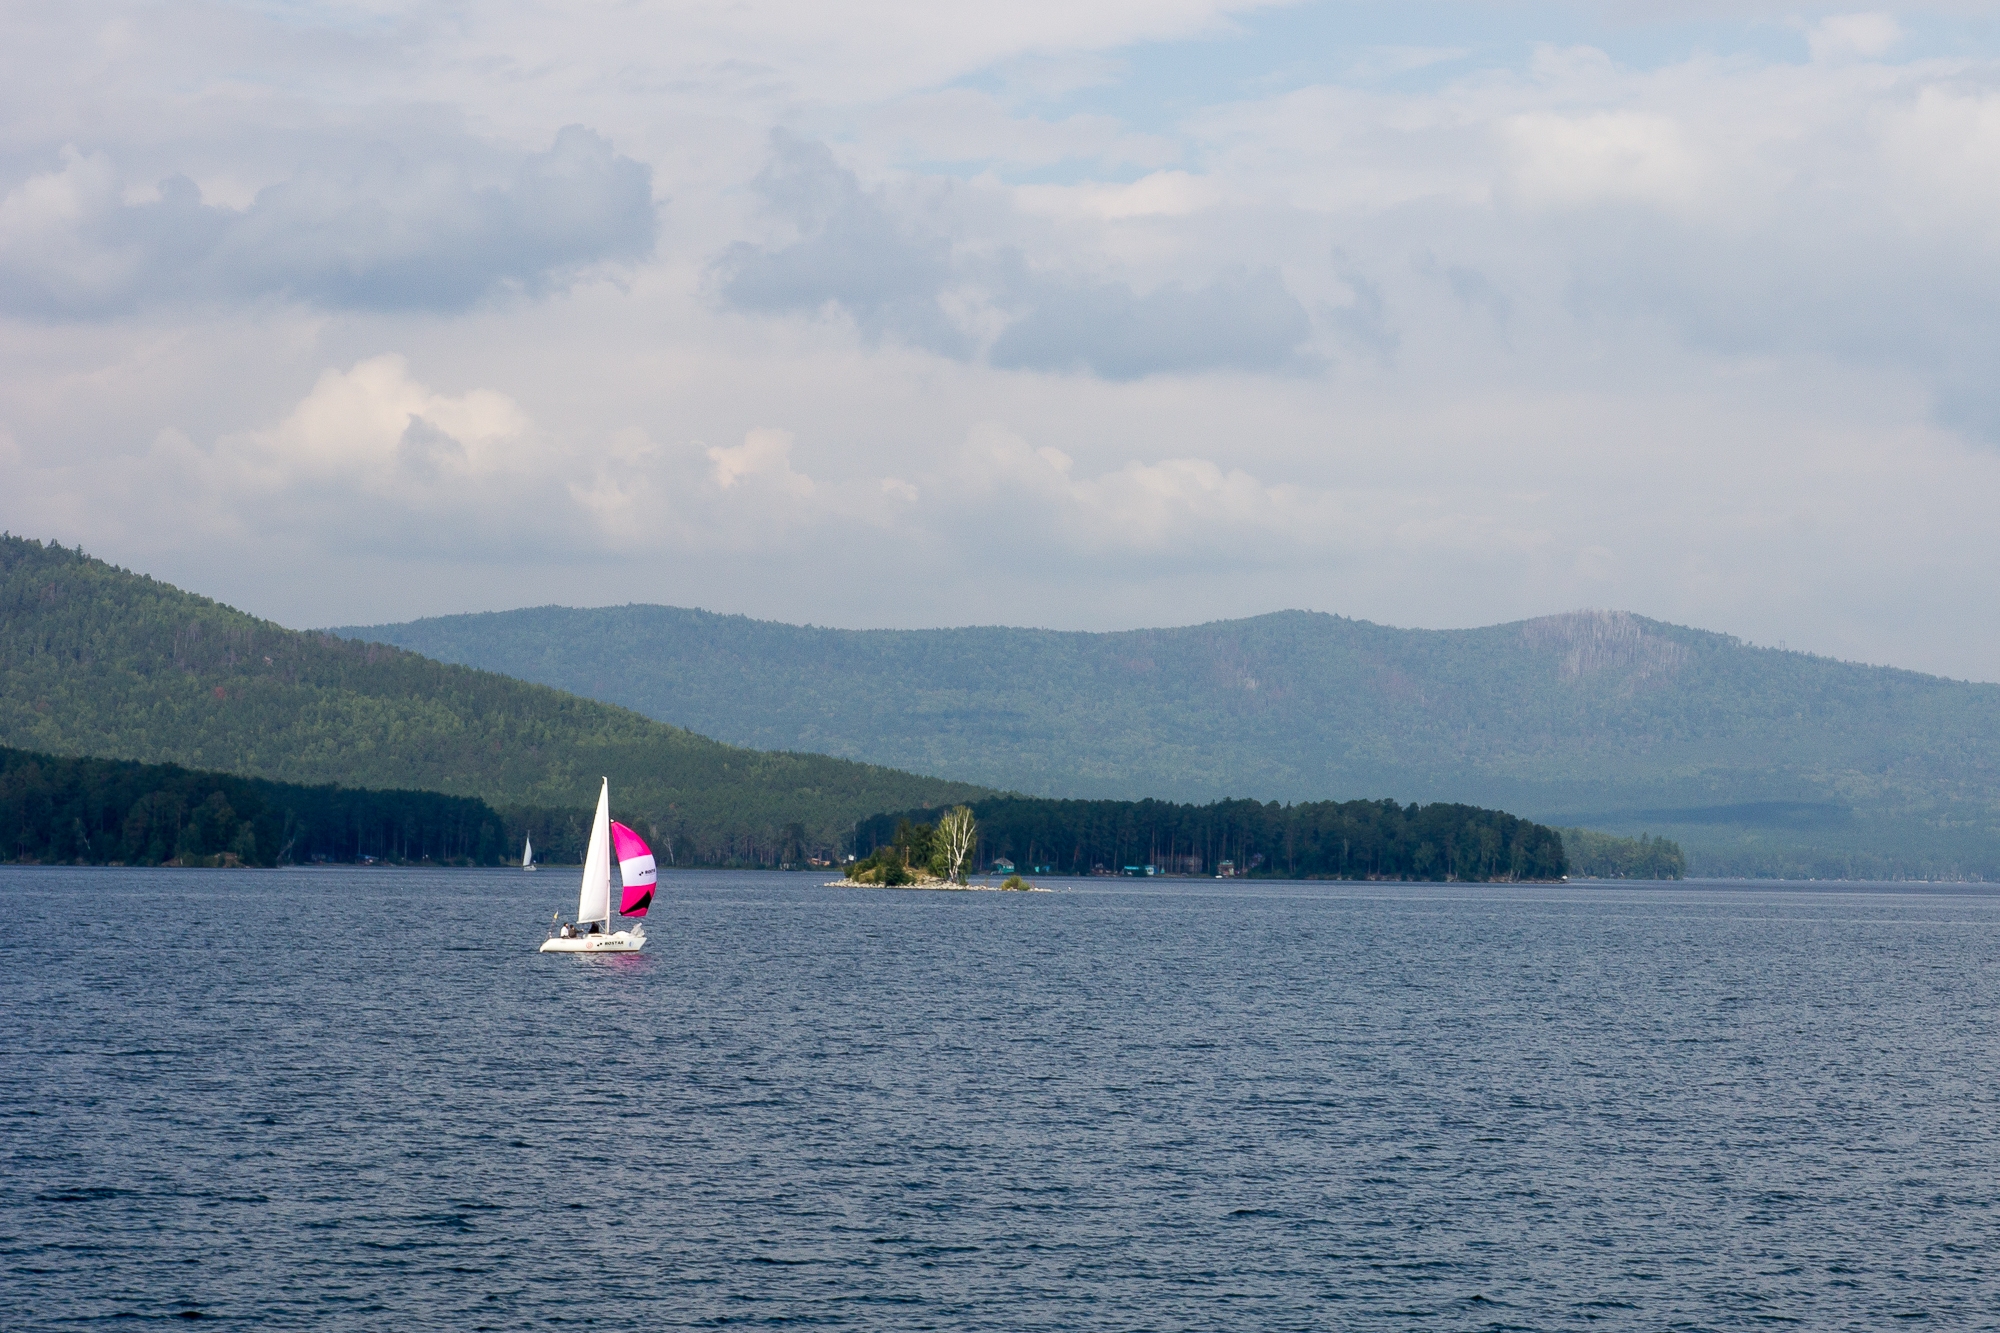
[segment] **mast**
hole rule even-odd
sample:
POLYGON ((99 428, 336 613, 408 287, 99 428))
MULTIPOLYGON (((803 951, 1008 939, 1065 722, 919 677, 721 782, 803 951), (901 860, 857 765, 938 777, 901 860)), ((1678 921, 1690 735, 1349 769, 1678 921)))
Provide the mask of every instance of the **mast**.
POLYGON ((600 920, 604 921, 608 932, 610 921, 610 837, 608 807, 608 777, 603 782, 594 818, 580 886, 578 924, 600 920))

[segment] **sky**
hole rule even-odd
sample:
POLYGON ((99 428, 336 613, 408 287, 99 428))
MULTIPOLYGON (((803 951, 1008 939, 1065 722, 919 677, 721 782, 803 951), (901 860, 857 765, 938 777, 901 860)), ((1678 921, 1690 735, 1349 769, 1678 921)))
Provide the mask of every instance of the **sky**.
POLYGON ((2000 671, 2000 0, 1867 11, 1781 4, 1018 0, 1013 5, 820 0, 30 3, 0 0, 0 528, 66 544, 299 628, 541 604, 665 603, 824 625, 1133 628, 1306 608, 1404 626, 1476 626, 1588 607, 1621 609, 1790 648, 1986 681, 2000 671))

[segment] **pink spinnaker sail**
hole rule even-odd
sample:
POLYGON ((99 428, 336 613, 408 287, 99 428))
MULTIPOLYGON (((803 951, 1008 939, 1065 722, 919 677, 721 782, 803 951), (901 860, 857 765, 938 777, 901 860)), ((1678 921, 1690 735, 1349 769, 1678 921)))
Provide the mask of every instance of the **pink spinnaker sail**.
POLYGON ((636 832, 621 823, 613 821, 610 825, 614 855, 618 862, 623 884, 620 913, 629 917, 644 917, 649 910, 657 882, 657 865, 648 845, 636 832))

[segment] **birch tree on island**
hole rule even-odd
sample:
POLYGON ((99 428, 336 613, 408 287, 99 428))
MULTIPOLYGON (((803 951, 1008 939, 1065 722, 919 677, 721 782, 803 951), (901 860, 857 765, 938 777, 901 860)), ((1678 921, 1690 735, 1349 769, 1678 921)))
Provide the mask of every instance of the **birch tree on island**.
POLYGON ((936 838, 947 872, 947 878, 962 884, 966 882, 965 868, 974 846, 976 835, 976 824, 971 808, 960 804, 944 815, 937 825, 936 838))

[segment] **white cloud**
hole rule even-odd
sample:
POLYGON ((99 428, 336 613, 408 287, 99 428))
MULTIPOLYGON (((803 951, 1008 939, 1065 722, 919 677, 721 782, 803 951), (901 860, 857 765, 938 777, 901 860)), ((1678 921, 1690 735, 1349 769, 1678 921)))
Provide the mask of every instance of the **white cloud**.
POLYGON ((1808 27, 1807 38, 1812 57, 1816 62, 1848 58, 1877 58, 1887 54, 1896 47, 1903 37, 1902 29, 1895 17, 1886 13, 1869 12, 1830 16, 1808 27))
POLYGON ((1193 566, 1234 568, 1343 567, 1383 550, 1420 548, 1486 556, 1540 549, 1552 535, 1534 522, 1505 521, 1465 494, 1448 498, 1399 485, 1312 485, 1267 481, 1244 469, 1201 457, 1134 458, 1100 470, 1082 469, 1071 455, 1053 446, 1035 446, 1007 427, 991 422, 973 428, 953 465, 930 481, 931 491, 969 497, 980 511, 1000 517, 1010 532, 1031 533, 1035 542, 1054 558, 1083 557, 1147 571, 1148 577, 1193 566))
POLYGON ((1106 472, 1079 475, 1074 458, 1053 446, 1034 447, 1002 426, 987 422, 972 431, 954 488, 968 490, 1016 524, 1032 520, 1044 537, 1072 549, 1160 553, 1176 547, 1278 542, 1318 545, 1334 533, 1339 507, 1333 495, 1286 485, 1267 485, 1245 471, 1198 458, 1169 458, 1151 462, 1132 460, 1106 472))
MULTIPOLYGON (((755 313, 842 317, 867 339, 896 339, 945 355, 973 360, 983 354, 995 366, 1093 374, 1110 379, 1134 379, 1162 373, 1277 370, 1296 361, 1310 331, 1308 316, 1274 269, 1224 271, 1197 285, 1170 280, 1141 293, 1129 283, 1034 267, 1011 245, 957 245, 937 217, 902 209, 886 189, 866 187, 826 146, 779 133, 757 187, 791 231, 773 244, 732 244, 716 264, 717 289, 726 304, 755 313)), ((1168 195, 1177 187, 1168 181, 1156 191, 1168 195)))
POLYGON ((1081 161, 1116 170, 1130 165, 1153 166, 1174 160, 1180 148, 1174 140, 1160 135, 1134 134, 1116 116, 1081 114, 1052 119, 1016 114, 1000 97, 973 89, 956 88, 902 99, 869 118, 876 137, 904 157, 939 163, 1004 161, 1018 169, 1081 161))
POLYGON ((657 51, 680 72, 713 74, 719 67, 745 81, 783 80, 801 100, 835 99, 847 104, 864 103, 936 86, 972 72, 1036 56, 1091 52, 1221 30, 1231 16, 1280 6, 1281 0, 1112 0, 1083 4, 1038 0, 1006 5, 954 2, 918 6, 866 0, 835 6, 792 0, 703 0, 690 4, 630 7, 591 23, 580 23, 572 6, 548 3, 507 5, 504 29, 513 39, 504 49, 510 62, 526 63, 532 52, 551 62, 593 68, 638 51, 657 51))
POLYGON ((649 171, 582 126, 560 129, 547 152, 514 154, 462 140, 407 146, 377 145, 342 162, 313 164, 265 186, 240 210, 207 203, 194 180, 177 173, 148 191, 127 185, 106 154, 63 146, 61 169, 31 175, 0 199, 0 311, 53 318, 100 317, 149 305, 279 296, 321 307, 460 310, 501 289, 542 291, 599 262, 640 260, 653 249, 654 220, 649 171))
POLYGON ((1179 169, 1152 172, 1132 182, 1119 184, 1088 183, 1077 186, 1026 185, 1013 192, 1017 204, 1026 212, 1066 218, 1083 217, 1107 222, 1146 217, 1184 217, 1224 203, 1227 196, 1220 182, 1179 169))
POLYGON ((1400 46, 1381 46, 1366 49, 1350 67, 1349 74, 1351 78, 1369 80, 1403 74, 1461 60, 1472 54, 1470 48, 1404 45, 1400 46))
POLYGON ((1612 111, 1573 115, 1542 112, 1513 116, 1500 127, 1513 156, 1509 176, 1510 194, 1531 206, 1566 207, 1609 201, 1634 201, 1683 209, 1697 201, 1704 185, 1703 163, 1678 124, 1662 114, 1631 111, 1612 111))
POLYGON ((475 388, 459 394, 442 393, 415 379, 402 355, 381 355, 322 373, 302 400, 269 427, 228 433, 204 444, 180 428, 163 429, 146 449, 106 477, 102 485, 121 494, 117 508, 129 512, 171 509, 187 540, 262 544, 324 556, 351 542, 427 560, 493 543, 498 519, 499 545, 520 548, 584 526, 572 491, 590 478, 561 445, 536 427, 516 402, 500 392, 475 388))
POLYGON ((407 497, 413 485, 450 491, 524 473, 536 458, 533 427, 516 403, 498 392, 476 389, 455 397, 441 394, 412 379, 403 356, 383 355, 360 362, 347 371, 326 370, 309 394, 273 431, 232 437, 225 446, 232 461, 268 472, 279 485, 302 479, 342 479, 383 499, 407 497))
POLYGON ((0 524, 61 537, 307 623, 536 600, 671 600, 837 623, 1007 619, 1085 625, 1195 619, 1302 603, 1407 623, 1472 623, 1595 603, 1983 676, 2000 676, 2000 630, 1967 615, 2000 551, 1980 508, 2000 461, 2000 48, 1951 3, 1860 16, 1815 6, 1620 4, 1616 19, 1488 5, 1459 49, 1433 49, 1436 11, 1384 10, 1355 46, 1319 13, 1267 24, 1252 6, 1218 3, 828 8, 781 0, 587 8, 506 0, 460 13, 322 6, 182 8, 91 0, 12 12, 0 108, 0 439, 0 524))
POLYGON ((42 287, 64 301, 92 307, 117 298, 145 263, 146 257, 128 245, 95 244, 82 233, 87 223, 122 207, 121 183, 111 163, 103 153, 82 154, 73 144, 62 145, 60 168, 30 175, 0 199, 0 299, 30 285, 42 287))
POLYGON ((732 490, 747 481, 754 485, 761 483, 787 495, 798 497, 810 496, 816 488, 812 479, 794 470, 790 457, 794 438, 787 430, 755 429, 747 433, 741 446, 708 448, 705 453, 711 461, 713 481, 724 491, 732 490))
POLYGON ((1912 97, 1884 109, 1876 119, 1885 191, 1882 207, 1914 236, 1959 234, 1966 241, 1989 252, 2000 239, 2000 90, 1940 83, 1921 86, 1912 97))

